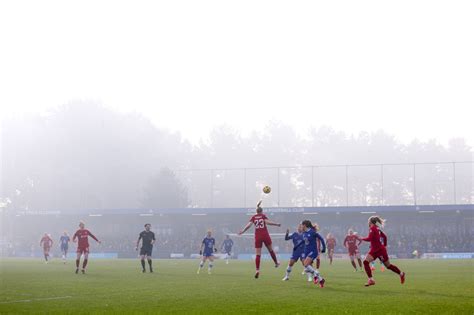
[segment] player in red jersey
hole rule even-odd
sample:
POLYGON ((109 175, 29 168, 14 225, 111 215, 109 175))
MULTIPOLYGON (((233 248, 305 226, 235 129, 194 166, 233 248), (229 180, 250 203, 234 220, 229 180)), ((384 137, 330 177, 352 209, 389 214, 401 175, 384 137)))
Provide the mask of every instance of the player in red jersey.
POLYGON ((355 271, 357 271, 357 267, 355 261, 356 257, 357 258, 360 269, 362 270, 362 262, 360 253, 358 248, 362 241, 353 231, 352 229, 349 229, 347 234, 344 240, 344 247, 346 247, 348 251, 349 257, 351 261, 352 266, 354 267, 355 271))
POLYGON ((326 244, 328 251, 328 257, 330 261, 330 265, 332 265, 333 258, 335 247, 337 242, 335 237, 330 233, 328 233, 326 237, 326 244))
POLYGON ((379 226, 383 226, 385 221, 378 216, 373 216, 368 219, 369 229, 369 233, 367 237, 361 239, 364 241, 370 242, 370 250, 366 257, 364 261, 364 267, 368 277, 368 282, 364 285, 367 286, 376 285, 372 275, 372 271, 370 267, 371 262, 378 258, 385 266, 388 269, 396 273, 400 276, 400 280, 402 284, 405 282, 405 273, 400 271, 398 267, 390 263, 386 248, 387 240, 386 236, 379 228, 379 226))
POLYGON ((89 246, 88 237, 91 237, 100 244, 101 243, 89 230, 85 229, 85 224, 82 222, 79 223, 79 228, 76 232, 73 237, 73 242, 76 242, 76 238, 78 241, 77 251, 76 266, 76 274, 79 272, 80 260, 82 254, 84 255, 84 259, 81 272, 84 274, 88 261, 89 250, 89 246))
POLYGON ((238 234, 241 235, 247 231, 253 224, 255 227, 255 241, 256 261, 255 259, 256 269, 255 278, 259 277, 260 262, 261 258, 262 245, 264 244, 268 250, 270 255, 275 263, 275 267, 278 267, 280 264, 277 259, 275 252, 273 251, 272 242, 269 234, 267 229, 267 225, 280 227, 281 224, 271 221, 267 217, 263 212, 261 206, 262 200, 257 205, 256 211, 256 215, 252 216, 249 221, 243 229, 238 234))
POLYGON ((43 247, 43 252, 45 260, 45 263, 48 263, 49 259, 49 253, 51 248, 53 244, 53 240, 52 239, 49 235, 48 233, 45 233, 43 237, 41 238, 40 243, 40 247, 43 247))
MULTIPOLYGON (((316 269, 318 269, 320 268, 321 246, 321 242, 319 238, 316 239, 317 245, 317 249, 319 254, 316 259, 316 269)), ((316 223, 314 223, 313 226, 316 232, 319 232, 320 229, 318 224, 316 223)))

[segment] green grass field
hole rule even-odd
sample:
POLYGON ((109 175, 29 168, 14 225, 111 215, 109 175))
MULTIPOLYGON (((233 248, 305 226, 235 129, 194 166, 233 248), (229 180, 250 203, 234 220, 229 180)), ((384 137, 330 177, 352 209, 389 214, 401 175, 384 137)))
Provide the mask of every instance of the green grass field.
POLYGON ((269 261, 263 264, 260 280, 253 279, 254 266, 252 261, 232 261, 228 266, 222 261, 217 261, 212 275, 208 275, 204 268, 202 274, 196 275, 198 261, 184 260, 155 260, 155 274, 141 274, 138 260, 91 260, 87 275, 75 275, 72 260, 65 266, 58 259, 46 265, 41 260, 19 259, 3 259, 1 264, 0 314, 35 313, 199 313, 205 314, 242 313, 300 314, 316 313, 333 314, 403 314, 412 313, 435 314, 446 313, 455 314, 474 314, 474 260, 454 261, 398 260, 393 262, 407 272, 407 282, 402 287, 398 276, 389 271, 380 272, 378 264, 375 276, 378 285, 368 288, 363 286, 366 280, 365 273, 353 271, 348 261, 336 261, 332 267, 323 259, 320 270, 327 281, 324 290, 307 282, 299 265, 294 270, 290 281, 282 282, 286 264, 276 270, 269 261))

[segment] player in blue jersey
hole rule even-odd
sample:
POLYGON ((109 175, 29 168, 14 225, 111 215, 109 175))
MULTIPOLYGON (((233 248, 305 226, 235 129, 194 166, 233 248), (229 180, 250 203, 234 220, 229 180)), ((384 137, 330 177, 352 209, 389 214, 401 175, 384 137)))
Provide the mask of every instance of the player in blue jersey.
POLYGON ((224 240, 222 245, 221 247, 221 251, 223 251, 226 255, 226 264, 229 264, 229 259, 232 255, 232 250, 233 244, 234 244, 232 239, 230 239, 229 235, 226 235, 226 239, 224 240))
MULTIPOLYGON (((286 281, 289 281, 289 276, 292 270, 293 265, 299 260, 301 261, 304 267, 304 259, 303 255, 305 246, 303 236, 303 227, 300 223, 297 229, 297 232, 293 232, 290 236, 288 228, 286 232, 285 240, 293 240, 293 250, 286 272, 285 277, 281 280, 286 281)), ((312 280, 312 276, 310 279, 312 280)))
POLYGON ((201 244, 200 253, 202 256, 198 271, 196 272, 199 274, 206 260, 209 260, 208 267, 208 274, 211 274, 211 271, 213 267, 214 256, 214 252, 217 252, 216 244, 215 240, 212 236, 212 232, 208 229, 207 234, 207 235, 203 240, 201 244))
POLYGON ((70 237, 68 235, 66 231, 65 230, 63 234, 60 238, 60 242, 59 240, 62 257, 64 265, 66 262, 68 250, 68 246, 70 241, 70 237))
POLYGON ((304 264, 306 273, 312 276, 315 284, 319 284, 322 289, 325 283, 325 279, 321 276, 318 270, 313 268, 312 265, 313 262, 319 255, 317 240, 319 240, 322 247, 321 253, 325 253, 326 249, 325 239, 318 233, 313 225, 310 220, 304 220, 302 223, 304 232, 303 237, 305 243, 304 256, 305 257, 304 264))

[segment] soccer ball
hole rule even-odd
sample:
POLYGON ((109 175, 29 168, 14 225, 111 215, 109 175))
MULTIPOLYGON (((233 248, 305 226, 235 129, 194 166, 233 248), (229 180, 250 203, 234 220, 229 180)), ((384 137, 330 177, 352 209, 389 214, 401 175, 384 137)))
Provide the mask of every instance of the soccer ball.
POLYGON ((269 186, 265 186, 263 187, 263 191, 265 194, 269 194, 271 191, 271 187, 269 186))

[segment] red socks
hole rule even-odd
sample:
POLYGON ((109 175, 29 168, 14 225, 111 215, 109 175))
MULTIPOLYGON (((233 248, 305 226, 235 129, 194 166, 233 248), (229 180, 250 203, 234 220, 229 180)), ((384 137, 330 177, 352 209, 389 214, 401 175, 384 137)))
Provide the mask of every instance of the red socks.
POLYGON ((320 258, 317 258, 316 261, 316 269, 319 269, 320 267, 320 258))
POLYGON ((361 269, 362 267, 362 262, 360 258, 358 259, 358 263, 360 267, 361 269))
POLYGON ((372 271, 370 267, 370 263, 368 261, 364 260, 363 265, 364 263, 364 268, 366 273, 369 278, 372 278, 372 271))
POLYGON ((82 269, 85 269, 87 265, 88 259, 84 259, 82 269))
POLYGON ((257 272, 260 268, 260 265, 261 255, 256 255, 256 261, 255 259, 256 268, 257 272))
POLYGON ((402 273, 401 272, 398 267, 392 264, 388 267, 387 268, 394 272, 398 274, 402 273))
POLYGON ((275 255, 274 251, 270 251, 269 254, 270 252, 271 257, 273 260, 276 265, 278 263, 276 255, 275 255))

